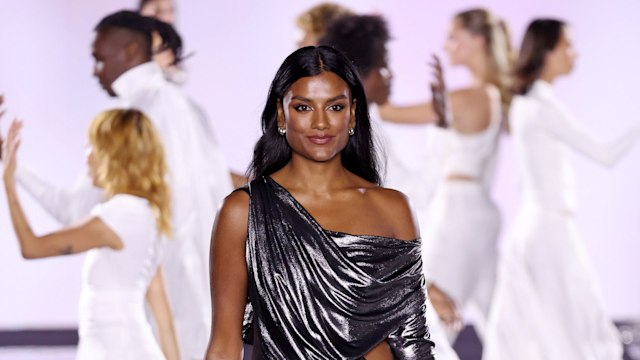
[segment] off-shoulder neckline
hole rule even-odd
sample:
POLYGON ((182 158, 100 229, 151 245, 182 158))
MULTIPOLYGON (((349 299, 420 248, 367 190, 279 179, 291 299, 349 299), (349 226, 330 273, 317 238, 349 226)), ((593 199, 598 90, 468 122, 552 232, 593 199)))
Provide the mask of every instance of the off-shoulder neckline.
POLYGON ((414 239, 408 240, 398 239, 398 238, 380 235, 359 234, 355 234, 339 231, 326 229, 322 226, 319 223, 311 214, 291 193, 291 192, 275 180, 270 176, 264 176, 263 178, 269 181, 274 184, 277 188, 284 192, 303 213, 320 229, 327 235, 332 235, 347 236, 365 239, 375 239, 388 240, 400 242, 405 243, 411 243, 420 242, 420 237, 414 239))

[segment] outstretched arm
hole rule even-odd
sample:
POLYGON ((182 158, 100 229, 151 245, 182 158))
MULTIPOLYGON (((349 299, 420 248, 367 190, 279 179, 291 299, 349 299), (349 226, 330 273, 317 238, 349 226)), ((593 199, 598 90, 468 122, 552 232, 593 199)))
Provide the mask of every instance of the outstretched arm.
POLYGON ((242 358, 242 326, 247 298, 247 283, 248 279, 245 255, 245 243, 247 235, 249 200, 247 194, 241 191, 236 191, 226 198, 216 218, 212 233, 210 259, 211 294, 213 314, 211 336, 206 356, 206 360, 238 360, 242 358))
MULTIPOLYGON (((75 187, 71 190, 59 188, 47 182, 34 172, 24 167, 20 167, 15 170, 15 177, 20 184, 43 206, 47 212, 64 225, 69 225, 87 216, 92 207, 102 200, 103 191, 93 186, 87 174, 83 174, 78 181, 75 187)), ((0 134, 0 162, 4 158, 2 150, 3 139, 0 134)), ((0 96, 0 108, 3 104, 4 100, 3 96, 0 96)), ((0 112, 0 119, 5 112, 3 108, 0 112)))
POLYGON ((379 111, 383 120, 394 123, 415 124, 435 124, 440 127, 446 128, 451 121, 451 110, 449 104, 445 81, 444 82, 443 72, 439 58, 433 54, 432 61, 428 64, 432 69, 432 80, 430 85, 432 96, 432 102, 426 102, 410 106, 406 106, 400 107, 387 104, 380 106, 379 111))
POLYGON ((119 237, 105 224, 99 218, 93 217, 76 226, 67 228, 44 236, 36 236, 33 232, 25 215, 17 194, 15 184, 16 154, 20 141, 20 129, 23 124, 15 119, 10 126, 8 137, 3 145, 4 165, 4 184, 13 226, 20 245, 22 256, 26 258, 38 258, 70 254, 86 251, 92 248, 107 246, 119 250, 123 245, 119 237))
POLYGON ((174 326, 172 314, 164 285, 164 280, 161 269, 159 267, 155 275, 150 284, 146 294, 146 299, 150 307, 158 327, 159 342, 164 355, 167 360, 179 360, 180 357, 177 339, 174 326))
POLYGON ((46 181, 35 172, 30 169, 21 166, 16 170, 15 177, 18 183, 24 187, 40 204, 46 211, 63 225, 69 225, 87 216, 92 208, 103 199, 103 190, 93 186, 89 177, 87 174, 82 174, 79 178, 75 186, 71 189, 66 189, 58 187, 46 181))
POLYGON ((610 166, 614 164, 624 156, 636 142, 640 135, 640 126, 636 126, 614 141, 609 143, 605 143, 598 140, 584 128, 582 127, 566 109, 553 109, 553 113, 543 117, 545 126, 550 133, 561 141, 588 157, 604 165, 610 166))

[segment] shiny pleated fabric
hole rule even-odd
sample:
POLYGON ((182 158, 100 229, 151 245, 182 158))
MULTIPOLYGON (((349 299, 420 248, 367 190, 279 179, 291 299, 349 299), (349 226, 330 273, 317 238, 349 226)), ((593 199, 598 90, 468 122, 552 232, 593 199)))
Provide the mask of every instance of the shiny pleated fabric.
POLYGON ((396 359, 433 359, 432 348, 426 318, 426 297, 422 268, 420 240, 406 241, 386 237, 354 235, 324 230, 289 192, 268 176, 251 181, 248 190, 250 201, 248 236, 246 253, 249 300, 245 316, 244 331, 245 340, 254 344, 252 359, 327 359, 362 359, 365 354, 382 341, 387 340, 396 359))

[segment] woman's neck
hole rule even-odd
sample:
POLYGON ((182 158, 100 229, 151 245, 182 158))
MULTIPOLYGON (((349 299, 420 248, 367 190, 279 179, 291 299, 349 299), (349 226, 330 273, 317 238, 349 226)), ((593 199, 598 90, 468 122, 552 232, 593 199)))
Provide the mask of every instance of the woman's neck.
POLYGON ((342 165, 340 156, 336 156, 334 159, 324 162, 317 162, 293 155, 291 160, 282 169, 277 171, 274 175, 283 186, 310 192, 325 193, 330 190, 345 186, 348 181, 349 175, 349 171, 342 165))
POLYGON ((557 79, 557 75, 551 72, 552 71, 547 71, 543 70, 541 74, 538 78, 540 80, 542 80, 550 84, 553 84, 554 81, 556 77, 557 79))
POLYGON ((477 57, 467 65, 472 75, 472 86, 482 86, 486 84, 488 79, 489 73, 488 63, 486 57, 477 57))

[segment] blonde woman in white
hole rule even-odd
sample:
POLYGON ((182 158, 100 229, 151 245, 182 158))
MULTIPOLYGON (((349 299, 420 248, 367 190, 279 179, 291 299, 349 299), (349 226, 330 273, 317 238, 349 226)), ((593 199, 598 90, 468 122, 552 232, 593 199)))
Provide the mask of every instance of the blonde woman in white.
POLYGON ((16 154, 19 146, 22 121, 12 122, 3 150, 4 182, 11 217, 22 255, 26 259, 41 258, 87 252, 83 269, 80 300, 78 360, 98 360, 179 359, 179 352, 171 313, 160 268, 162 237, 170 234, 169 190, 165 181, 166 169, 163 150, 158 136, 149 119, 137 110, 111 110, 101 114, 93 121, 89 133, 90 147, 88 166, 94 185, 103 189, 106 200, 94 208, 85 220, 46 235, 36 235, 31 229, 18 197, 15 184, 16 154), (149 306, 158 330, 157 341, 145 313, 145 300, 149 306))
MULTIPOLYGON (((449 325, 455 338, 460 325, 458 310, 468 306, 476 307, 476 331, 482 336, 491 305, 497 260, 497 243, 500 227, 500 214, 490 195, 497 149, 503 115, 509 103, 510 48, 506 28, 503 22, 484 9, 474 9, 458 13, 453 19, 445 49, 452 65, 461 65, 469 69, 473 77, 472 83, 467 87, 448 93, 451 115, 449 149, 445 160, 443 178, 436 189, 424 228, 423 255, 427 277, 430 281, 429 296, 443 322, 449 325)), ((426 103, 400 109, 389 105, 381 107, 381 116, 387 121, 399 123, 435 123, 439 118, 433 103, 426 103)))

